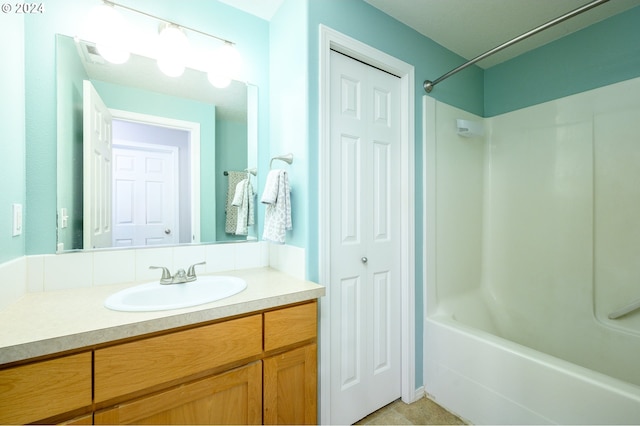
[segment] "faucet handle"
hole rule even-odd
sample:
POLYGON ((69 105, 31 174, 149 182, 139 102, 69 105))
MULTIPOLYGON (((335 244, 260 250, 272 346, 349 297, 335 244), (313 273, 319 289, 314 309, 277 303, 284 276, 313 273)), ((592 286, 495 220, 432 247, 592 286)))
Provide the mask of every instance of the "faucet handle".
POLYGON ((160 266, 149 266, 149 269, 162 269, 162 275, 161 280, 171 280, 172 278, 170 271, 169 272, 168 268, 160 266))
POLYGON ((201 265, 205 265, 207 261, 203 261, 203 262, 196 263, 192 265, 188 268, 187 275, 187 277, 196 279, 195 266, 201 265))

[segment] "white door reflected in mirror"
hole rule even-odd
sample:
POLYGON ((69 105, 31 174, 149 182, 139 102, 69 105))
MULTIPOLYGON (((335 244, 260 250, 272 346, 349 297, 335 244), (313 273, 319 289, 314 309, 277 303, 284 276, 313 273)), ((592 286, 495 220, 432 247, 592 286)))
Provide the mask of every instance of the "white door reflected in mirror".
POLYGON ((83 83, 83 146, 83 194, 84 198, 83 225, 83 247, 88 248, 100 248, 111 247, 112 241, 112 217, 111 213, 112 197, 112 120, 110 112, 91 83, 85 79, 83 83))
MULTIPOLYGON (((113 247, 127 247, 179 243, 179 232, 171 232, 171 229, 180 229, 176 226, 179 214, 178 187, 179 164, 177 147, 146 144, 126 141, 119 141, 114 137, 113 163, 113 247)), ((117 128, 114 124, 114 135, 117 128)))

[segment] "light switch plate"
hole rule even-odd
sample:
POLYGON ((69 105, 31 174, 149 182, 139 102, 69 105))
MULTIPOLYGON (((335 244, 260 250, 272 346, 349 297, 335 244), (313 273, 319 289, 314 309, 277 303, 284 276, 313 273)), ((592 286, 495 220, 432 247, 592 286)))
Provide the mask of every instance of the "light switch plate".
POLYGON ((18 236, 22 234, 23 215, 22 212, 22 204, 13 204, 13 237, 18 236))

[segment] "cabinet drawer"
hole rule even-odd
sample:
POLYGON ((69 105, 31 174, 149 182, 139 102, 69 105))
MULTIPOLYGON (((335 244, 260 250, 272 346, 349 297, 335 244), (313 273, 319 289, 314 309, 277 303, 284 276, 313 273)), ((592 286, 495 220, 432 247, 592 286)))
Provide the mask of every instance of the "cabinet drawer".
POLYGON ((265 325, 265 334, 264 339, 265 351, 268 351, 310 339, 316 338, 317 332, 317 302, 314 302, 273 311, 267 312, 264 315, 265 325))
POLYGON ((56 359, 0 370, 0 424, 23 424, 42 420, 74 410, 90 406, 92 402, 91 353, 81 353, 56 359))
POLYGON ((100 402, 175 380, 238 361, 260 355, 262 351, 262 323, 261 314, 201 327, 96 350, 94 363, 95 391, 95 401, 100 402))

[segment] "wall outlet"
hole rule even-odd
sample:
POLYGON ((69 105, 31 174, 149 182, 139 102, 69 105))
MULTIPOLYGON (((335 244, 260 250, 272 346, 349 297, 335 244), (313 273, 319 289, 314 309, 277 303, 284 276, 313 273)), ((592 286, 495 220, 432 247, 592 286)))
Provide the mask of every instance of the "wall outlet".
POLYGON ((23 218, 22 208, 22 204, 13 204, 13 232, 12 234, 14 237, 22 234, 23 218))

